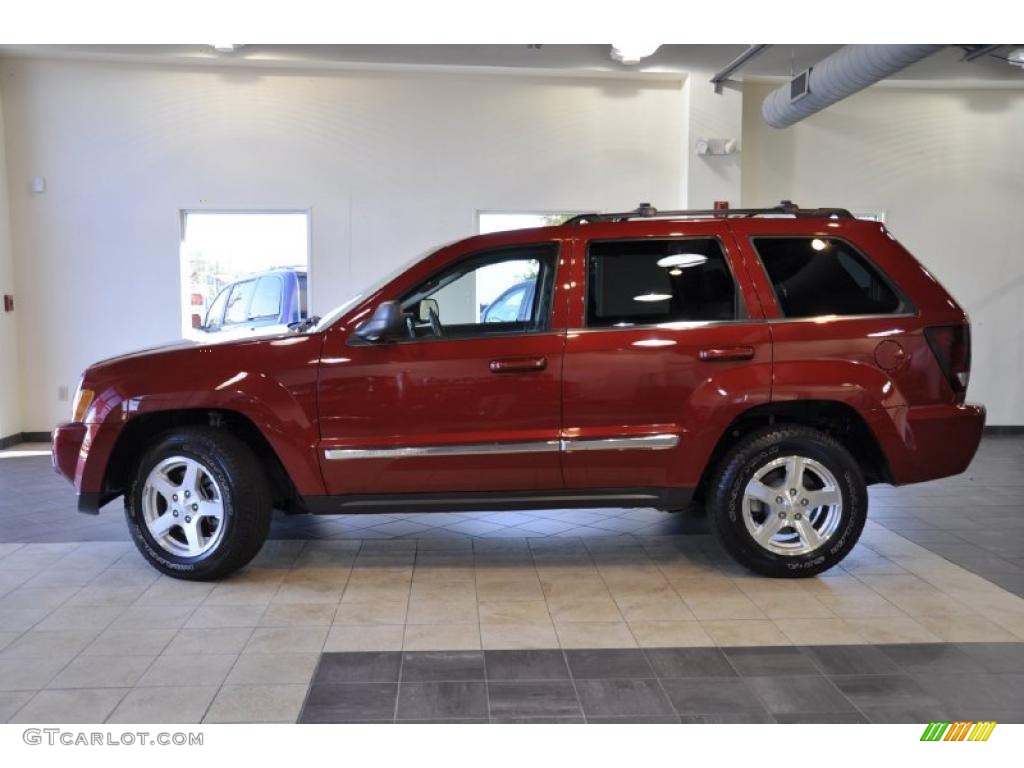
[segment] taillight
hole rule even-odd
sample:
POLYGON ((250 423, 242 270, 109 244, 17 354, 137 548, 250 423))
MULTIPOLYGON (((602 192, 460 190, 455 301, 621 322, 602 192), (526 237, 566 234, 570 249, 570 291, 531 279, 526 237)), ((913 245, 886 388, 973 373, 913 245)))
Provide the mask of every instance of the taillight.
POLYGON ((970 326, 966 324, 950 326, 933 326, 925 329, 925 336, 940 367, 950 384, 958 404, 964 402, 970 374, 970 326))

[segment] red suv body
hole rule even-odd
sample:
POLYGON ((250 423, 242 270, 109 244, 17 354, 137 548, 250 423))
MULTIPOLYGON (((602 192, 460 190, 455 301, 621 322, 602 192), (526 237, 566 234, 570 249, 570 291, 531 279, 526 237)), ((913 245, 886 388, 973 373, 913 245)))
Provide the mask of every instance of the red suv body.
POLYGON ((101 505, 122 494, 137 542, 156 567, 186 578, 212 578, 239 567, 256 544, 227 546, 252 506, 316 513, 385 511, 397 505, 429 510, 589 506, 651 506, 673 511, 696 495, 711 506, 726 546, 746 564, 769 575, 806 575, 834 564, 856 540, 863 518, 842 532, 841 546, 823 556, 805 546, 833 542, 843 519, 810 531, 799 555, 784 542, 800 539, 798 526, 770 533, 774 514, 791 521, 820 500, 857 512, 864 485, 914 483, 963 472, 976 452, 984 421, 984 408, 964 403, 969 365, 969 327, 965 313, 935 279, 879 223, 857 220, 842 212, 783 209, 790 215, 708 214, 587 216, 561 226, 476 236, 442 248, 310 329, 280 336, 215 345, 186 344, 128 355, 96 364, 84 372, 74 420, 53 431, 53 463, 78 489, 80 511, 96 513, 101 505), (533 279, 535 305, 525 321, 485 323, 477 298, 505 272, 507 285, 533 279), (222 511, 196 531, 170 526, 184 484, 222 511), (757 473, 780 439, 787 457, 807 456, 809 474, 757 473), (217 547, 233 549, 223 564, 203 565, 213 554, 200 546, 219 536, 217 547), (266 499, 246 499, 231 490, 244 475, 266 499), (188 456, 199 461, 199 475, 185 477, 188 456), (820 454, 791 445, 810 436, 820 454), (186 458, 153 469, 170 454, 186 458), (758 534, 771 545, 755 551, 758 534), (811 494, 837 487, 834 497, 811 494))

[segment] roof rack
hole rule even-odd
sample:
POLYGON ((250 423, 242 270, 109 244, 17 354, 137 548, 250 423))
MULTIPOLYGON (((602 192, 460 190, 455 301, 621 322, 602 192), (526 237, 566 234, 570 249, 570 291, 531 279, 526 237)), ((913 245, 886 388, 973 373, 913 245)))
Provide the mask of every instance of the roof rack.
POLYGON ((566 221, 565 225, 575 225, 604 222, 618 222, 639 219, 664 218, 747 218, 759 216, 772 216, 787 215, 799 218, 854 218, 850 211, 842 208, 817 208, 809 209, 801 208, 789 200, 782 200, 778 206, 765 208, 729 209, 705 209, 660 211, 649 203, 641 203, 634 211, 615 213, 586 213, 575 216, 566 221))

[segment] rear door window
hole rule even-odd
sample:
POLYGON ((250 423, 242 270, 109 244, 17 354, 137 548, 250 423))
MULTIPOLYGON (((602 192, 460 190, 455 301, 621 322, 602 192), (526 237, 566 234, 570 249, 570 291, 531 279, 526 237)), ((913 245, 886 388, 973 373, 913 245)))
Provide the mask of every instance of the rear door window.
POLYGON ((672 322, 732 320, 742 316, 736 286, 719 243, 715 238, 620 240, 591 242, 588 250, 587 283, 587 327, 624 327, 672 322))
POLYGON ((765 237, 752 240, 771 282, 784 317, 797 318, 831 315, 854 315, 900 314, 910 311, 908 303, 874 265, 850 244, 840 239, 812 237, 765 237))

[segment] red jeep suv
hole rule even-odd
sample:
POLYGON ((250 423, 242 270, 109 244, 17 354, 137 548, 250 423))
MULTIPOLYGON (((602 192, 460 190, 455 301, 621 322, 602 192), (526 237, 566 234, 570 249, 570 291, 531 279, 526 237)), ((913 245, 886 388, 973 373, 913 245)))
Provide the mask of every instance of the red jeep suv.
POLYGON ((186 579, 216 579, 244 566, 262 548, 274 507, 289 513, 372 513, 396 509, 436 511, 618 506, 679 510, 694 500, 703 503, 718 540, 740 563, 765 576, 811 576, 837 564, 854 546, 866 521, 868 483, 915 483, 963 472, 978 447, 986 412, 964 402, 970 368, 970 336, 966 313, 880 223, 857 220, 842 209, 802 209, 786 203, 770 209, 662 212, 646 205, 628 214, 585 214, 558 226, 475 236, 440 249, 320 318, 279 336, 219 344, 187 344, 141 352, 98 363, 84 372, 70 421, 53 432, 53 463, 78 489, 80 511, 92 513, 120 494, 135 544, 160 572, 186 579))

